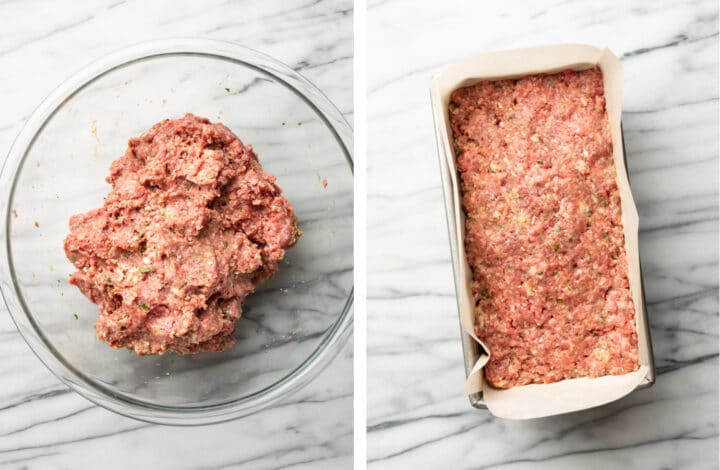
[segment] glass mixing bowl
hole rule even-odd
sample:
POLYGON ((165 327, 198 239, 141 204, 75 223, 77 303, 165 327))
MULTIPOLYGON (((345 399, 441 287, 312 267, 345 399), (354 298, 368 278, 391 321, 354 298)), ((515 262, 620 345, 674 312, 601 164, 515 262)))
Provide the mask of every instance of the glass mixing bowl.
POLYGON ((338 352, 352 332, 353 250, 353 217, 352 130, 334 105, 313 85, 290 68, 263 54, 229 43, 205 40, 168 40, 134 46, 94 62, 55 90, 34 112, 15 141, 0 174, 0 208, 3 244, 0 248, 0 289, 19 331, 40 360, 67 385, 96 404, 127 416, 155 423, 186 425, 218 422, 259 411, 307 384, 338 352), (244 302, 243 315, 236 328, 237 344, 226 352, 181 356, 173 353, 140 357, 128 350, 114 350, 96 338, 93 326, 99 309, 66 281, 74 266, 64 256, 63 243, 70 216, 101 206, 110 186, 105 181, 111 162, 123 154, 129 138, 140 134, 162 119, 180 117, 187 112, 225 123, 246 144, 252 144, 264 168, 273 175, 296 211, 304 236, 288 253, 276 277, 264 283, 244 302))

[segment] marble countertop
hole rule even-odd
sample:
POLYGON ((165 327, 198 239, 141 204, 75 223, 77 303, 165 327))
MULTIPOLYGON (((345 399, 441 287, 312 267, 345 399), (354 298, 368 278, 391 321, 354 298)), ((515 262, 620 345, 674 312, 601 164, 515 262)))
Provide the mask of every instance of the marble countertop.
POLYGON ((421 9, 411 0, 369 1, 368 17, 368 363, 368 468, 601 469, 717 468, 718 448, 718 9, 716 1, 648 2, 582 2, 577 0, 530 2, 426 2, 421 9), (608 47, 625 62, 625 84, 623 120, 631 185, 640 215, 640 246, 657 372, 657 384, 606 406, 573 414, 526 422, 495 419, 488 412, 471 408, 463 393, 464 371, 429 96, 429 78, 444 65, 477 52, 556 43, 584 43, 608 47))
MULTIPOLYGON (((218 425, 190 428, 157 426, 122 417, 98 407, 68 389, 41 364, 21 338, 0 301, 0 468, 98 468, 153 468, 199 469, 204 468, 292 469, 347 468, 352 466, 353 428, 352 344, 347 344, 336 360, 310 385, 284 403, 253 416, 218 425)), ((65 2, 35 0, 27 2, 0 2, 0 104, 0 160, 1 164, 15 136, 36 105, 61 81, 90 62, 110 52, 140 41, 170 37, 201 37, 232 41, 269 54, 292 66, 323 90, 351 122, 353 109, 352 76, 353 37, 352 24, 352 0, 241 2, 219 2, 117 0, 65 2)))

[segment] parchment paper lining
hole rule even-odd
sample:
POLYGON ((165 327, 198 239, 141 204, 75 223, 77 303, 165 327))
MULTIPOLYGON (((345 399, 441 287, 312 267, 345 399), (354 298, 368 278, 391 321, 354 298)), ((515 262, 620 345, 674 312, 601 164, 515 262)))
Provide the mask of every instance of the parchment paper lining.
POLYGON ((565 413, 598 406, 618 399, 633 391, 651 370, 642 292, 638 244, 638 216, 626 174, 621 133, 621 112, 623 71, 622 64, 609 50, 580 45, 559 45, 482 54, 452 65, 432 79, 431 92, 437 136, 446 156, 449 180, 443 181, 447 208, 452 211, 452 217, 448 217, 460 319, 463 330, 482 346, 483 351, 489 351, 474 333, 473 300, 471 289, 472 274, 466 259, 464 244, 465 229, 455 157, 453 152, 448 107, 450 95, 455 89, 482 81, 512 78, 541 73, 553 73, 568 69, 581 70, 598 66, 603 73, 607 111, 612 135, 617 181, 620 193, 630 289, 634 301, 636 326, 638 331, 639 369, 626 375, 571 379, 549 384, 534 384, 503 390, 494 389, 485 382, 482 370, 490 356, 482 353, 468 376, 465 386, 466 395, 482 391, 487 408, 496 416, 513 419, 526 419, 565 413))

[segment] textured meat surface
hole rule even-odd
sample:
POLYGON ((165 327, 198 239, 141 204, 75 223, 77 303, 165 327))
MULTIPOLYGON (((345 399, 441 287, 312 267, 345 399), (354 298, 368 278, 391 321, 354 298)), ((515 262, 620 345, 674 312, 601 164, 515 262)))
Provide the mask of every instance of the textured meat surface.
POLYGON ((98 337, 116 348, 129 348, 140 354, 159 354, 171 349, 182 354, 226 350, 235 343, 234 327, 241 314, 242 301, 258 283, 274 274, 287 249, 295 244, 301 233, 293 210, 270 174, 264 172, 251 146, 246 146, 224 125, 188 114, 180 119, 160 122, 142 136, 130 139, 125 154, 113 162, 107 180, 112 186, 103 207, 70 218, 70 233, 65 240, 66 255, 77 269, 69 280, 101 309, 95 327, 98 337))
POLYGON ((462 200, 466 215, 466 253, 473 275, 472 291, 476 302, 476 332, 492 352, 485 370, 487 381, 498 389, 533 383, 548 383, 570 378, 625 374, 639 367, 634 307, 629 288, 619 194, 612 152, 612 143, 605 104, 602 74, 597 68, 580 72, 566 71, 558 74, 529 76, 514 80, 483 82, 454 91, 449 107, 455 149, 461 181, 462 200))

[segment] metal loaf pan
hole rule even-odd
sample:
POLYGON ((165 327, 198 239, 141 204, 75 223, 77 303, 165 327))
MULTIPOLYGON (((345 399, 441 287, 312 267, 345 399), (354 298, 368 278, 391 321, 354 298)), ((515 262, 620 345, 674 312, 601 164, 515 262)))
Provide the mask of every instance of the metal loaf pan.
MULTIPOLYGON (((455 191, 451 178, 449 161, 455 157, 447 153, 452 151, 448 143, 448 134, 446 109, 438 109, 441 107, 446 108, 448 104, 439 99, 437 76, 433 81, 431 89, 431 96, 440 169, 452 261, 458 311, 459 316, 461 311, 460 295, 465 279, 459 279, 459 265, 466 262, 462 257, 456 229, 458 222, 456 218, 457 210, 457 203, 455 191)), ((639 383, 635 386, 635 390, 651 387, 655 381, 655 370, 645 296, 644 282, 642 283, 642 267, 640 266, 641 291, 640 308, 638 325, 639 341, 645 343, 638 345, 649 353, 647 363, 649 370, 639 383), (641 327, 644 334, 640 334, 641 327)), ((471 372, 481 356, 481 346, 461 326, 461 339, 466 377, 470 376, 471 372)), ((487 408, 481 391, 467 394, 472 407, 483 409, 487 408)), ((623 152, 624 172, 627 178, 627 154, 625 150, 624 133, 620 122, 620 135, 623 152)), ((473 76, 463 77, 468 81, 473 80, 473 76)), ((500 75, 492 78, 497 79, 504 77, 500 75)), ((516 74, 513 78, 524 74, 516 74)))

